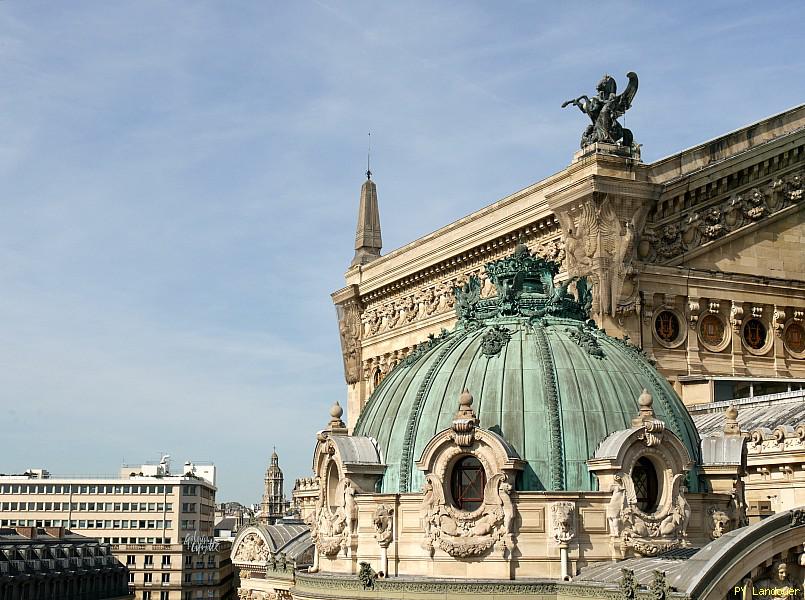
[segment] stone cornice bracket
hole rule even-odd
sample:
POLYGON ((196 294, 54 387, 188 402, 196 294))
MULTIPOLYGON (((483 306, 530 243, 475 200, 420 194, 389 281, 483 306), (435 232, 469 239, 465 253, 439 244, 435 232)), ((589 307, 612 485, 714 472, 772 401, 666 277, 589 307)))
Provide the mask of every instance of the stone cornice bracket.
POLYGON ((785 310, 781 307, 775 305, 773 315, 773 324, 775 333, 777 337, 782 338, 783 333, 785 326, 787 316, 785 310))
POLYGON ((698 300, 690 299, 688 305, 689 325, 691 329, 695 329, 699 318, 700 310, 700 303, 698 300))
POLYGON ((475 430, 479 423, 479 419, 472 408, 473 398, 469 391, 465 389, 459 399, 459 408, 451 425, 451 432, 450 437, 458 446, 463 447, 469 446, 474 442, 475 430))
POLYGON ((733 327, 734 331, 739 332, 742 324, 743 320, 744 311, 742 306, 734 301, 732 303, 730 314, 730 321, 733 327))

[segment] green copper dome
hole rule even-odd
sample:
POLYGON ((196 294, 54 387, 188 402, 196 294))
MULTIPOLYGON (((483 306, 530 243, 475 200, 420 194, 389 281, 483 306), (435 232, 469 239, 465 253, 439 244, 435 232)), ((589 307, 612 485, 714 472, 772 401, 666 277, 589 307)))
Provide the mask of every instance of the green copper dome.
MULTIPOLYGON (((352 434, 376 439, 387 466, 380 491, 387 493, 419 491, 424 479, 415 464, 431 437, 451 425, 463 389, 470 390, 481 427, 495 431, 508 441, 527 464, 517 488, 521 490, 596 490, 596 481, 585 465, 603 439, 613 432, 631 427, 631 419, 638 414, 638 398, 644 388, 653 396, 654 412, 683 442, 698 465, 699 461, 699 439, 694 425, 679 397, 638 348, 606 335, 587 319, 591 297, 585 279, 577 280, 577 299, 567 293, 568 284, 555 289, 552 282, 558 266, 533 256, 521 244, 513 256, 485 265, 498 293, 494 298, 480 299, 480 285, 476 277, 456 292, 457 329, 431 338, 390 372, 370 397, 352 434)), ((693 492, 699 487, 695 475, 689 483, 693 492)))

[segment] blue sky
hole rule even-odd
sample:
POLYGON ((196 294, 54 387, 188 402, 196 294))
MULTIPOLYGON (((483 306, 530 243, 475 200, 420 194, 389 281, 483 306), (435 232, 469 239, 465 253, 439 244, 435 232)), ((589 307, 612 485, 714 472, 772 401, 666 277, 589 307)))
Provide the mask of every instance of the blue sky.
POLYGON ((575 150, 586 121, 578 111, 558 108, 562 101, 592 91, 601 74, 609 71, 623 87, 629 69, 640 74, 640 88, 627 121, 649 162, 798 104, 805 100, 804 6, 798 2, 550 3, 519 2, 151 1, 46 2, 17 0, 0 3, 0 425, 0 473, 42 466, 56 473, 116 473, 120 463, 153 460, 166 451, 178 461, 211 459, 219 466, 219 500, 258 501, 271 448, 276 444, 287 479, 309 475, 315 432, 326 424, 328 406, 345 396, 336 318, 328 293, 343 286, 343 274, 352 256, 357 203, 365 168, 367 131, 372 131, 372 168, 378 188, 386 252, 564 168, 575 150))

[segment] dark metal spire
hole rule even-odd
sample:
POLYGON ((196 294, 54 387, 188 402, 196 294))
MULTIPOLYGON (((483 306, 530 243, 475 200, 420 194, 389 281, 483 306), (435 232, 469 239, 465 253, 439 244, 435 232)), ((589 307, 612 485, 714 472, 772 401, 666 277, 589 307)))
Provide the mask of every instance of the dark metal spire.
POLYGON ((371 132, 368 132, 368 137, 367 160, 367 170, 366 172, 367 180, 371 179, 370 161, 371 145, 371 132))

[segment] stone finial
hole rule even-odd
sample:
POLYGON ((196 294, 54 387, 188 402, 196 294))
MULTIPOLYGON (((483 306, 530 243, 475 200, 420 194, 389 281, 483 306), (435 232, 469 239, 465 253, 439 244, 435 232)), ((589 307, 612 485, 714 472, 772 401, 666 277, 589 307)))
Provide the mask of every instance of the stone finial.
POLYGON ((472 406, 474 399, 470 392, 466 388, 459 397, 459 408, 454 419, 460 420, 469 419, 477 423, 478 419, 472 408, 472 406))
POLYGON ((645 421, 650 421, 654 419, 653 398, 646 388, 644 388, 638 399, 639 410, 639 414, 632 420, 632 424, 637 427, 642 426, 645 421))
POLYGON ((453 431, 452 438, 459 446, 468 446, 474 441, 474 431, 480 422, 472 408, 473 398, 469 391, 465 389, 460 396, 459 401, 459 407, 451 426, 453 431))
POLYGON ((737 420, 738 412, 737 408, 735 404, 731 404, 725 411, 725 418, 724 433, 728 435, 740 435, 741 433, 740 427, 737 420))
POLYGON ((328 429, 332 432, 346 430, 346 425, 341 419, 343 413, 343 409, 337 400, 332 406, 329 411, 331 418, 328 424, 328 429))

